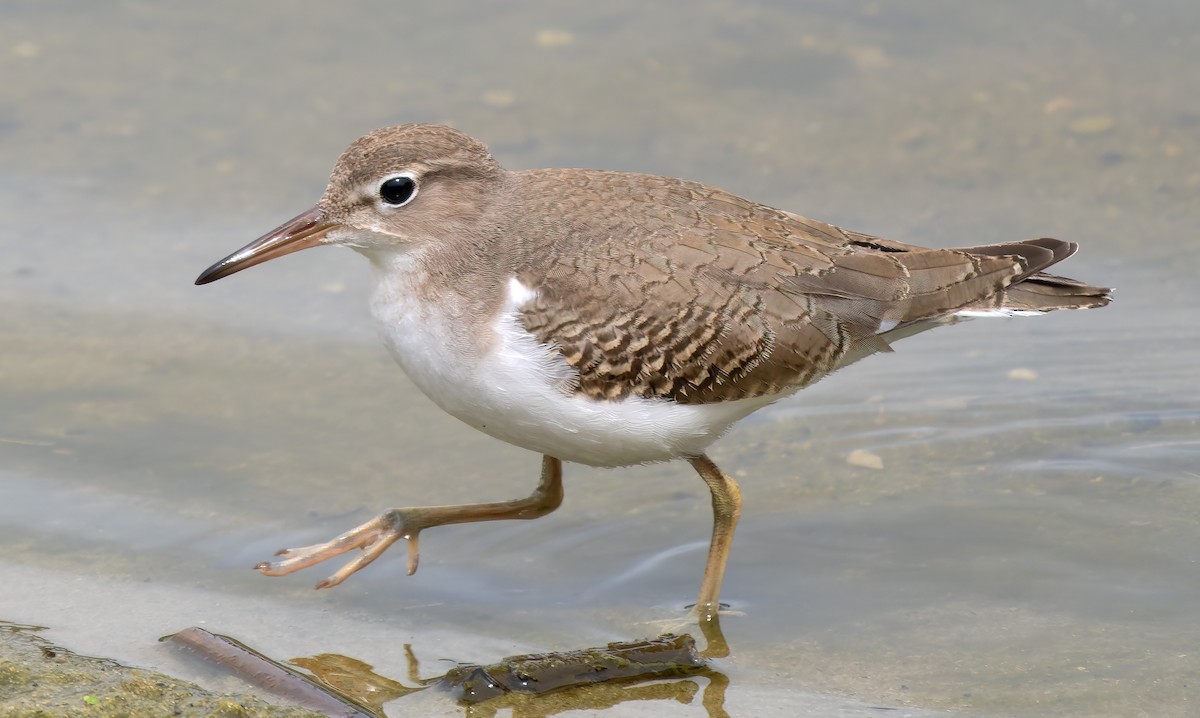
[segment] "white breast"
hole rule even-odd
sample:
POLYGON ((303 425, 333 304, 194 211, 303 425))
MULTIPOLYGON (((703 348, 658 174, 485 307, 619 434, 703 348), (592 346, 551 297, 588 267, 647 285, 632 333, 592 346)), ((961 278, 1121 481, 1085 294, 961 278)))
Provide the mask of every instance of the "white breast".
POLYGON ((701 405, 685 405, 665 400, 634 397, 618 401, 595 400, 565 391, 574 372, 559 354, 536 340, 518 323, 517 309, 537 294, 514 278, 508 281, 504 307, 498 318, 484 328, 490 337, 463 337, 439 304, 418 299, 410 273, 391 271, 379 272, 371 307, 390 352, 416 385, 445 411, 485 433, 523 448, 574 462, 598 466, 621 466, 698 455, 734 422, 778 397, 766 397, 701 405))

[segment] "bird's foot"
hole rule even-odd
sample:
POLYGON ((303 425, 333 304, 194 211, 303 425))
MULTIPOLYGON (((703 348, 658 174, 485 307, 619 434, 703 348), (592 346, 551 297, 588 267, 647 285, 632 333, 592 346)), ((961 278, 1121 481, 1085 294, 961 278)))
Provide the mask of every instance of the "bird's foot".
POLYGON ((721 628, 720 621, 720 616, 740 616, 745 614, 741 611, 731 609, 729 604, 714 602, 696 603, 690 607, 690 617, 695 620, 701 633, 705 637, 706 645, 700 654, 705 658, 726 658, 730 653, 730 648, 721 628))
POLYGON ((386 511, 370 521, 327 542, 301 548, 283 549, 276 554, 277 560, 258 564, 255 568, 266 576, 282 576, 356 549, 363 552, 325 580, 315 585, 318 589, 336 586, 354 573, 370 564, 399 539, 405 539, 408 547, 407 568, 409 576, 416 572, 419 558, 419 534, 423 529, 450 524, 513 519, 533 519, 553 511, 562 502, 561 460, 544 455, 542 473, 538 487, 527 498, 493 503, 397 508, 386 511))
POLYGON ((679 634, 695 627, 705 639, 705 648, 699 652, 701 656, 707 658, 723 658, 729 655, 730 649, 720 625, 720 616, 744 616, 744 611, 731 609, 729 604, 721 603, 716 605, 708 604, 701 606, 692 603, 682 608, 685 613, 672 616, 668 618, 646 621, 647 625, 654 626, 659 633, 679 634))
POLYGON ((254 568, 266 576, 282 576, 311 566, 355 549, 361 549, 362 553, 333 574, 316 585, 317 589, 333 587, 341 583, 351 575, 371 563, 396 541, 402 538, 408 542, 408 558, 407 569, 409 576, 416 572, 419 559, 419 533, 422 527, 406 509, 391 509, 371 520, 327 542, 304 547, 283 549, 276 553, 277 560, 257 564, 254 568))

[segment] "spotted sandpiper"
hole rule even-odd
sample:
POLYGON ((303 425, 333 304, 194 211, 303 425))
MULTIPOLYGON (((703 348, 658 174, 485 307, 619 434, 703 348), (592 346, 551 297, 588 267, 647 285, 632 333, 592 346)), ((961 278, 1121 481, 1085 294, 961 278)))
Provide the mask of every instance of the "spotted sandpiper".
POLYGON ((889 349, 890 341, 964 316, 1029 314, 1106 305, 1109 290, 1042 272, 1077 251, 1074 243, 1047 238, 955 249, 928 249, 853 232, 747 200, 714 186, 661 176, 580 169, 504 170, 481 142, 446 126, 414 124, 379 129, 355 141, 338 160, 324 194, 314 207, 213 265, 195 281, 202 285, 276 257, 319 245, 346 245, 364 255, 375 269, 371 308, 390 352, 414 383, 445 411, 487 434, 543 455, 541 481, 531 496, 508 502, 392 509, 326 543, 280 551, 276 559, 256 566, 265 575, 285 575, 357 548, 362 552, 316 587, 333 587, 380 556, 396 539, 407 539, 409 574, 417 569, 419 533, 430 526, 476 521, 536 518, 557 509, 562 497, 561 461, 610 467, 686 459, 710 488, 715 521, 696 608, 703 620, 715 620, 724 569, 740 510, 740 487, 705 455, 706 448, 736 421, 867 354, 889 349))

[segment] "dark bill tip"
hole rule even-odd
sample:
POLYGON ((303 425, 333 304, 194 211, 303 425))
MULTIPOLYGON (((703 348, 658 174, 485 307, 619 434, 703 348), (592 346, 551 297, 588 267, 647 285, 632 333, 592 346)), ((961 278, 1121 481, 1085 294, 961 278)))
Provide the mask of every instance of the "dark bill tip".
POLYGON ((195 285, 204 285, 260 263, 320 244, 327 233, 335 226, 331 223, 326 222, 320 209, 314 207, 213 264, 201 273, 195 281, 195 285))

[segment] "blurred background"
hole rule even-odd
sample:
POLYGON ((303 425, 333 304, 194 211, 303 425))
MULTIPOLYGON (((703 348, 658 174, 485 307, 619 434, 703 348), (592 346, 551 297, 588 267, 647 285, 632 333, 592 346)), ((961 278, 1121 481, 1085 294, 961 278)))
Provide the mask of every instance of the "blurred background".
MULTIPOLYGON (((746 501, 723 596, 736 612, 723 622, 734 655, 719 662, 729 715, 858 715, 874 706, 991 716, 1194 715, 1200 639, 1200 331, 1194 317, 1200 261, 1200 6, 1190 0, 711 2, 283 3, 7 2, 0 11, 0 412, 0 619, 49 626, 49 637, 79 651, 195 678, 156 638, 190 624, 233 635, 279 659, 338 652, 402 678, 405 642, 439 674, 437 658, 484 663, 517 652, 565 650, 675 630, 700 580, 711 517, 706 488, 683 463, 604 471, 568 465, 564 507, 541 520, 432 529, 424 538, 421 572, 405 578, 402 547, 333 591, 310 590, 335 564, 272 580, 248 570, 280 547, 320 542, 391 507, 524 497, 536 483, 540 458, 470 431, 421 397, 380 347, 365 306, 367 263, 329 248, 295 255, 201 289, 191 284, 203 268, 314 203, 340 150, 366 130, 402 122, 446 122, 487 142, 505 167, 586 166, 688 177, 846 228, 929 246, 973 245, 1046 235, 1079 242, 1081 253, 1054 271, 1118 289, 1112 307, 1024 320, 976 320, 908 340, 748 419, 717 444, 712 458, 741 481, 746 501)), ((568 708, 572 715, 704 715, 698 700, 568 708)), ((462 714, 446 698, 423 700, 421 715, 462 714)))

